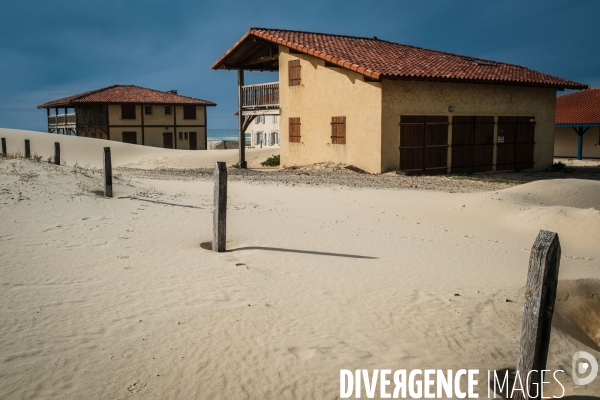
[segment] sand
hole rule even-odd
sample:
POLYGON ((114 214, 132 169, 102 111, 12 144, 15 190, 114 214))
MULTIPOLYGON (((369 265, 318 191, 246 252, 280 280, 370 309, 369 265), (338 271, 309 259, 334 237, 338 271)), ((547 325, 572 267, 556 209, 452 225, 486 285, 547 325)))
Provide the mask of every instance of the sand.
MULTIPOLYGON (((100 197, 102 186, 99 173, 73 168, 71 162, 92 166, 106 141, 60 136, 61 144, 79 154, 60 167, 30 161, 0 160, 0 399, 69 398, 250 399, 333 399, 338 398, 340 369, 481 369, 479 394, 487 398, 486 371, 515 366, 529 251, 540 228, 559 232, 562 248, 559 290, 547 368, 565 370, 562 380, 568 395, 597 395, 600 391, 600 378, 581 388, 571 382, 571 357, 582 349, 600 359, 600 245, 600 182, 582 180, 548 180, 477 193, 446 193, 437 191, 264 185, 230 182, 228 205, 228 252, 219 254, 205 249, 212 236, 212 182, 200 180, 174 181, 135 178, 116 180, 113 200, 100 197)), ((154 169, 164 156, 161 150, 111 142, 118 164, 154 169)), ((210 152, 194 152, 195 164, 212 163, 210 152)), ((546 394, 560 394, 560 388, 552 387, 546 394)))

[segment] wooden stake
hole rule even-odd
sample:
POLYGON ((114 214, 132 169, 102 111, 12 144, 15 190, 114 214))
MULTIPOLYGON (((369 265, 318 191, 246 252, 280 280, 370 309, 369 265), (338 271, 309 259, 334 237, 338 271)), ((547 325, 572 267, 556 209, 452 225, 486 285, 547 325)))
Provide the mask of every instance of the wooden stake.
POLYGON ((6 140, 5 138, 1 138, 2 154, 5 158, 7 155, 6 140))
POLYGON ((60 144, 59 142, 55 142, 54 147, 54 164, 56 165, 60 165, 60 144))
POLYGON ((112 175, 111 156, 110 147, 104 147, 104 167, 105 189, 105 197, 113 197, 112 188, 112 175))
POLYGON ((518 363, 517 370, 525 391, 527 391, 527 376, 532 370, 529 381, 529 396, 523 397, 521 392, 515 392, 515 399, 523 399, 528 398, 532 399, 541 397, 540 387, 543 379, 541 371, 546 369, 546 365, 550 339, 551 327, 557 288, 561 249, 557 233, 541 230, 538 235, 531 251, 527 281, 525 291, 518 363))
POLYGON ((227 196, 227 170, 225 162, 217 162, 215 167, 214 184, 214 202, 213 225, 213 237, 212 250, 216 252, 226 252, 226 218, 227 196))
POLYGON ((30 158, 30 141, 27 139, 25 139, 25 158, 30 158))

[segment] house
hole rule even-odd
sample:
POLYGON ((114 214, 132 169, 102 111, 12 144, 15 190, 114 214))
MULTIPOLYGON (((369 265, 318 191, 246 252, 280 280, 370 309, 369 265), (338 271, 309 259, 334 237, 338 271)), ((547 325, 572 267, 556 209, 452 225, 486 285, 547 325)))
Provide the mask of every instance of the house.
POLYGON ((213 102, 180 95, 174 90, 165 92, 131 85, 114 85, 74 95, 45 103, 38 106, 47 110, 48 126, 48 133, 57 133, 104 139, 156 147, 192 150, 207 150, 207 124, 206 107, 217 105, 213 102))
POLYGON ((248 126, 245 132, 246 136, 250 135, 250 140, 248 144, 251 146, 270 146, 279 145, 280 141, 279 136, 279 115, 270 115, 260 114, 255 116, 252 122, 248 126))
MULTIPOLYGON (((277 99, 278 104, 265 104, 264 110, 280 114, 281 163, 285 165, 304 165, 321 162, 350 164, 372 173, 398 170, 420 174, 436 174, 545 167, 553 163, 554 151, 554 123, 556 90, 585 89, 586 85, 534 71, 525 67, 400 44, 379 39, 273 29, 252 28, 210 68, 238 70, 239 132, 244 132, 253 113, 259 112, 263 99, 277 99), (259 93, 244 84, 244 70, 278 72, 278 80, 259 93)), ((240 149, 240 166, 244 166, 244 152, 240 149)))
POLYGON ((594 88, 563 95, 558 97, 556 101, 555 157, 576 157, 580 160, 583 158, 600 158, 600 88, 594 88))

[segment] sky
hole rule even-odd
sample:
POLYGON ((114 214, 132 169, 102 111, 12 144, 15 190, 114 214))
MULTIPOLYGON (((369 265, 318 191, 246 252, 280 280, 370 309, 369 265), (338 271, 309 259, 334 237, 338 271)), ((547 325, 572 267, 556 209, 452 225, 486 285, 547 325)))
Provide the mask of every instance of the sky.
MULTIPOLYGON (((501 1, 461 0, 365 0, 242 1, 214 0, 178 1, 134 0, 70 1, 52 0, 3 0, 0 9, 0 127, 46 131, 45 111, 35 108, 39 104, 62 97, 115 84, 131 84, 161 90, 177 89, 180 94, 212 101, 218 105, 208 109, 208 129, 234 129, 238 125, 233 114, 237 106, 236 71, 210 70, 211 65, 252 27, 287 29, 371 37, 432 49, 526 66, 532 69, 600 88, 600 0, 505 0, 501 1)), ((277 73, 246 73, 246 84, 277 81, 277 73)))

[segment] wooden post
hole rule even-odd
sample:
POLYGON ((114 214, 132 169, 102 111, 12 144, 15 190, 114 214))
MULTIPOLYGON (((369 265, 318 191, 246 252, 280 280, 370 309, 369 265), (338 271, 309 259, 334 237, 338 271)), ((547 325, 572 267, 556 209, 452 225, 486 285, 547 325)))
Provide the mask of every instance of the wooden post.
POLYGON ((104 167, 105 189, 105 197, 113 197, 112 188, 112 173, 111 158, 110 147, 104 147, 104 167))
POLYGON ((54 164, 56 165, 60 165, 60 144, 59 142, 55 142, 54 147, 54 164))
POLYGON ((527 392, 527 376, 532 370, 529 381, 529 396, 523 397, 521 392, 515 392, 515 399, 523 399, 528 398, 532 399, 541 397, 540 387, 543 379, 541 371, 546 369, 546 365, 550 339, 551 325, 556 296, 561 250, 558 234, 541 229, 531 250, 527 280, 525 291, 518 363, 517 368, 523 387, 527 392))
POLYGON ((2 154, 4 157, 8 157, 7 156, 6 139, 5 138, 1 138, 2 154))
POLYGON ((27 139, 25 139, 25 158, 30 158, 30 141, 27 139))
POLYGON ((243 127, 244 118, 242 110, 243 104, 243 96, 244 74, 244 70, 240 68, 237 70, 238 82, 238 128, 239 150, 239 167, 243 169, 247 169, 247 163, 245 159, 245 133, 243 127))
POLYGON ((227 170, 225 162, 217 162, 215 167, 214 182, 214 202, 213 225, 213 237, 212 250, 216 252, 226 252, 226 218, 227 196, 227 170))

